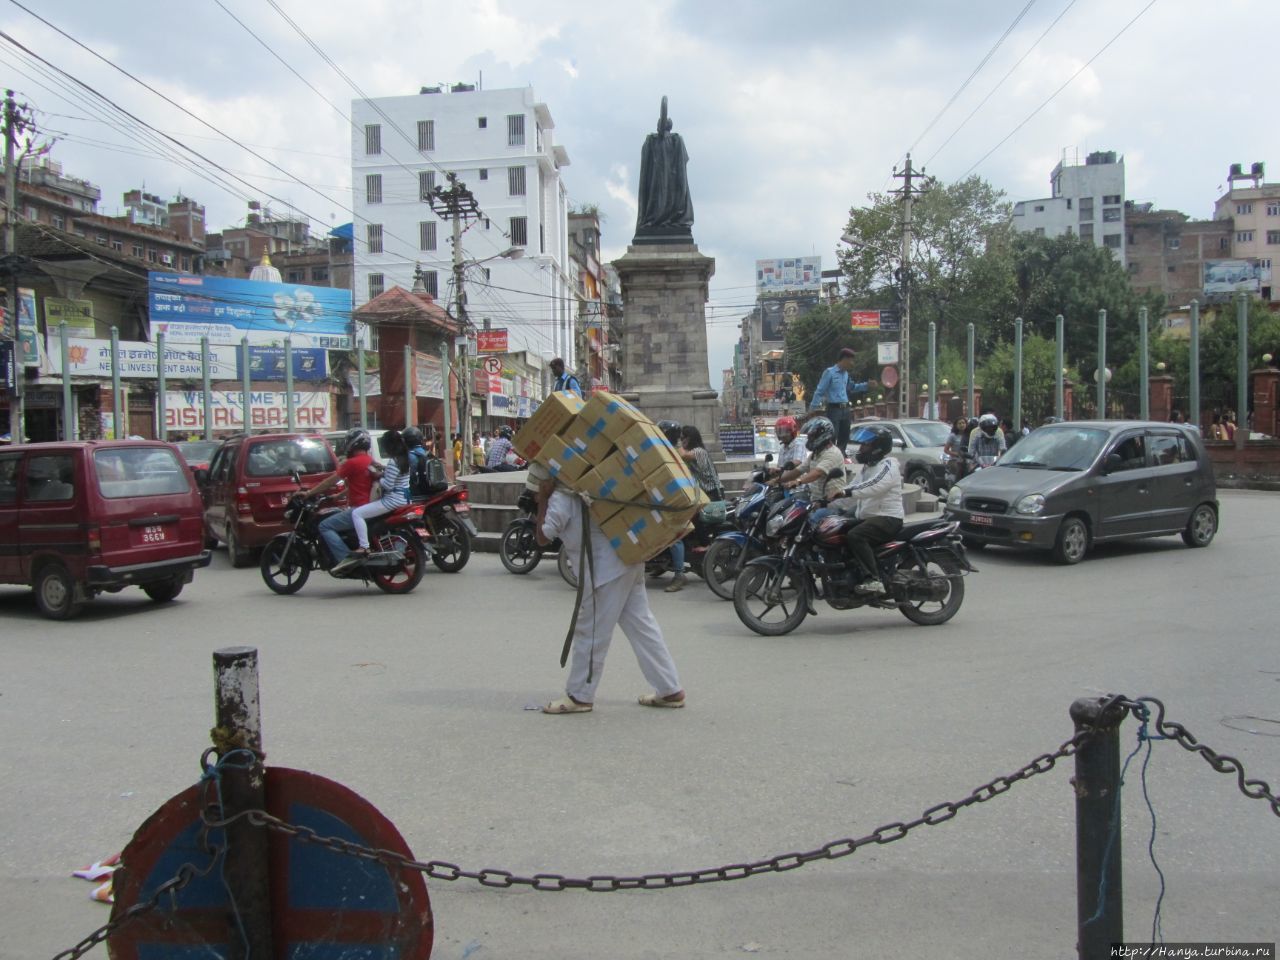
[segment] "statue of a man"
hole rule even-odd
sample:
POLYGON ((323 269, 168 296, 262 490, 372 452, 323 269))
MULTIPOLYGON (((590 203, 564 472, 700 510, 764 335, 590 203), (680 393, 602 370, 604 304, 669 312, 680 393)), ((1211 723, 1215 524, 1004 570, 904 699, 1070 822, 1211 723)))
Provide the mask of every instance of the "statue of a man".
POLYGON ((688 158, 681 136, 672 132, 672 122, 668 116, 667 97, 663 95, 657 131, 647 136, 642 152, 638 199, 639 205, 634 243, 692 243, 693 208, 689 192, 686 169, 688 158))

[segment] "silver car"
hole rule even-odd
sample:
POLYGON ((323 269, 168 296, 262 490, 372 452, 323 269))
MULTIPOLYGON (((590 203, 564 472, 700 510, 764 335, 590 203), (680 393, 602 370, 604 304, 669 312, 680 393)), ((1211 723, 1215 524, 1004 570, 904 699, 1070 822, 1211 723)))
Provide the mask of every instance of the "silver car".
MULTIPOLYGON (((865 425, 878 425, 887 428, 893 440, 892 456, 899 461, 904 481, 917 486, 929 493, 936 494, 945 489, 950 479, 946 472, 943 459, 943 449, 951 430, 950 425, 943 422, 919 418, 895 419, 866 418, 855 421, 852 429, 865 425)), ((851 456, 857 450, 851 443, 847 455, 851 456)))
POLYGON ((1050 550, 1057 561, 1067 564, 1080 562, 1094 543, 1180 533, 1187 546, 1204 547, 1212 541, 1217 529, 1219 512, 1213 468, 1197 430, 1185 425, 1137 421, 1079 421, 1043 426, 1022 439, 993 465, 975 472, 952 487, 946 500, 946 516, 959 521, 966 544, 977 547, 993 544, 1050 550))

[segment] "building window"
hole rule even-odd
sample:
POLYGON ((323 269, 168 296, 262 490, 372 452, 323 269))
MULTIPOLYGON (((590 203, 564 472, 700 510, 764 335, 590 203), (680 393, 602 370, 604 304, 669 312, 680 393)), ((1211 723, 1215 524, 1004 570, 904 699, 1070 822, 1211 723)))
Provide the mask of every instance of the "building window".
POLYGON ((522 216, 510 218, 509 225, 509 231, 511 243, 515 246, 527 246, 527 217, 522 216))
POLYGON ((1041 227, 1036 227, 1033 232, 1035 236, 1041 237, 1045 236, 1045 228, 1041 227))
POLYGON ((1180 248, 1180 237, 1174 236, 1166 237, 1165 245, 1167 249, 1175 250, 1180 248))
POLYGON ((1269 203, 1266 208, 1267 216, 1280 216, 1280 203, 1269 203))
POLYGON ((1081 197, 1079 207, 1079 217, 1080 221, 1089 221, 1094 219, 1093 212, 1093 197, 1081 197))
POLYGON ((1034 212, 1044 212, 1045 208, 1044 205, 1034 205, 1034 212))
POLYGON ((327 284, 329 281, 329 267, 313 267, 311 271, 311 281, 317 283, 323 283, 327 284))
POLYGON ((366 142, 365 147, 366 155, 376 155, 381 153, 380 125, 376 124, 367 124, 365 127, 365 136, 366 142))
POLYGON ((429 152, 435 150, 434 126, 434 120, 421 120, 417 122, 418 150, 421 152, 429 152))
POLYGON ((366 176, 366 202, 370 204, 382 203, 382 174, 372 174, 366 176))
POLYGON ((1105 234, 1103 237, 1104 247, 1117 250, 1121 248, 1122 244, 1122 236, 1119 234, 1105 234))
POLYGON ((437 248, 437 223, 434 221, 424 221, 419 223, 420 243, 420 249, 426 251, 435 251, 437 248))
POLYGON ((1176 265, 1170 265, 1166 268, 1168 273, 1176 273, 1176 265))
POLYGON ((1121 210, 1118 208, 1104 208, 1103 213, 1103 222, 1120 222, 1121 218, 1121 210))
POLYGON ((477 117, 478 125, 478 129, 487 129, 487 117, 483 116, 477 117))
POLYGON ((1082 240, 1088 243, 1093 243, 1094 239, 1094 231, 1092 223, 1085 223, 1080 225, 1080 236, 1082 240))
POLYGON ((419 180, 420 200, 427 203, 435 193, 436 183, 435 171, 421 171, 419 174, 419 180))
POLYGON ((1236 242, 1241 243, 1251 243, 1254 239, 1254 231, 1250 230, 1244 231, 1236 231, 1236 242))
POLYGON ((546 250, 545 235, 545 225, 541 223, 539 225, 539 236, 540 240, 539 247, 539 252, 545 254, 546 250))
POLYGON ((523 114, 507 115, 508 146, 523 146, 525 143, 525 117, 523 114))
POLYGON ((102 233, 98 233, 95 238, 97 245, 102 246, 107 246, 109 240, 108 235, 102 233))
POLYGON ((479 168, 479 180, 484 181, 488 180, 488 168, 479 168))
POLYGON ((1269 245, 1275 245, 1280 244, 1280 230, 1275 231, 1266 231, 1266 243, 1269 245))
POLYGON ((152 263, 158 262, 158 255, 156 249, 148 248, 146 252, 147 260, 152 263))
POLYGON ((1230 241, 1228 237, 1221 237, 1219 241, 1219 246, 1220 250, 1228 250, 1230 245, 1230 241))
POLYGON ((1236 214, 1241 215, 1252 214, 1253 210, 1253 203, 1236 203, 1236 214))
POLYGON ((1070 211, 1073 207, 1073 198, 1066 198, 1066 208, 1070 211))
POLYGON ((1074 229, 1072 225, 1067 225, 1065 229, 1065 234, 1068 236, 1074 236, 1074 229))
POLYGON ((1139 273, 1140 269, 1140 264, 1137 262, 1130 262, 1128 265, 1128 271, 1131 276, 1135 276, 1139 273))
POLYGON ((487 282, 491 280, 491 269, 487 267, 481 268, 485 281, 487 282))
POLYGON ((1104 205, 1118 205, 1121 203, 1121 199, 1120 195, 1103 195, 1102 201, 1104 205))
POLYGON ((110 244, 112 250, 123 253, 123 240, 112 240, 110 244))
POLYGON ((380 224, 368 224, 366 228, 367 234, 367 249, 369 253, 383 253, 383 226, 380 224))
POLYGON ((383 273, 371 273, 368 278, 368 284, 369 298, 372 299, 381 295, 384 291, 385 278, 383 273))
POLYGON ((39 222, 40 218, 38 208, 28 206, 25 211, 25 219, 31 222, 39 222))
POLYGON ((538 152, 541 152, 543 147, 542 134, 542 129, 540 125, 535 125, 536 143, 536 148, 538 152))
POLYGON ((423 285, 427 293, 434 297, 438 297, 438 276, 437 271, 432 270, 430 271, 423 271, 421 274, 423 285))
POLYGON ((183 272, 190 272, 191 266, 191 258, 188 256, 181 256, 180 267, 183 272))
POLYGON ((51 223, 56 229, 63 230, 65 229, 65 217, 55 214, 51 218, 51 223))
POLYGON ((286 282, 291 283, 303 283, 305 280, 305 270, 288 270, 286 277, 286 282))
POLYGON ((512 167, 508 169, 508 183, 510 196, 526 196, 526 174, 525 167, 520 167, 512 167))
POLYGON ((1260 258, 1259 263, 1260 267, 1264 270, 1271 270, 1272 266, 1272 262, 1270 258, 1260 258))

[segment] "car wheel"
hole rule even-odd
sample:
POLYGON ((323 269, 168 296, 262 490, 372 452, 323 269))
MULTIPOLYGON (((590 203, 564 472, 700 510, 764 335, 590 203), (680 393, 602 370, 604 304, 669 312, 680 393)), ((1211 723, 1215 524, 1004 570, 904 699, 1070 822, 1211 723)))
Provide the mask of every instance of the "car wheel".
POLYGON ((1089 533, 1084 521, 1077 517, 1068 517, 1062 522, 1052 552, 1053 558, 1060 563, 1070 565, 1078 563, 1085 557, 1089 544, 1089 533))
POLYGON ((64 567, 56 563, 50 563, 41 568, 33 583, 37 605, 43 615, 53 620, 66 620, 74 617, 79 613, 84 603, 77 599, 75 582, 64 567))
POLYGON ((238 536, 236 534, 234 524, 228 524, 225 540, 232 568, 244 568, 252 565, 252 555, 250 551, 241 547, 238 536))
POLYGON ((143 584, 142 589, 153 602, 160 603, 169 602, 177 597, 182 591, 184 584, 181 579, 176 577, 165 580, 143 584))
POLYGON ((925 493, 934 494, 938 492, 935 488, 932 477, 927 470, 917 468, 910 471, 905 478, 905 483, 916 485, 925 493))
POLYGON ((1194 510, 1182 535, 1184 542, 1190 547, 1196 548, 1208 546, 1212 541, 1216 533, 1218 520, 1216 511, 1208 504, 1202 504, 1194 510))

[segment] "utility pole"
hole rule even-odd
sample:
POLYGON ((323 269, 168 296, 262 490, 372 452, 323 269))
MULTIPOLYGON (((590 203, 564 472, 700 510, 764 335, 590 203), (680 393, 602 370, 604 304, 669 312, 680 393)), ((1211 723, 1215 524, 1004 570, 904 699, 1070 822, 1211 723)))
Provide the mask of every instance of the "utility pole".
POLYGON ((14 366, 14 392, 9 409, 9 430, 12 443, 21 443, 25 441, 24 392, 25 366, 21 352, 21 337, 17 307, 16 211, 18 173, 15 159, 17 128, 20 118, 13 90, 5 90, 4 113, 6 197, 5 210, 5 254, 9 267, 6 283, 6 294, 4 331, 6 336, 12 336, 12 362, 14 366))
MULTIPOLYGON (((448 191, 437 186, 429 199, 433 210, 442 220, 450 220, 452 227, 452 263, 455 297, 455 313, 464 337, 468 333, 470 324, 467 315, 465 284, 465 262, 462 249, 463 222, 480 217, 480 209, 474 196, 452 171, 445 175, 449 185, 448 191)), ((461 397, 459 420, 463 436, 463 463, 471 463, 472 434, 470 386, 470 360, 466 346, 460 347, 460 387, 461 397)), ((448 377, 446 372, 445 381, 446 404, 448 389, 448 377)), ((456 469, 462 471, 461 463, 456 469)))
POLYGON ((900 276, 902 309, 901 314, 900 347, 902 373, 899 400, 899 417, 909 417, 911 389, 910 366, 910 258, 913 235, 912 207, 914 198, 924 193, 928 186, 928 179, 923 168, 913 168, 910 153, 905 158, 905 167, 901 172, 895 166, 893 178, 903 180, 903 186, 893 191, 903 199, 903 226, 900 276), (924 181, 919 186, 915 180, 924 181))

